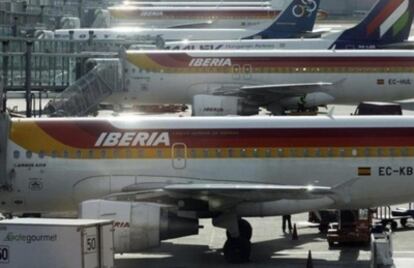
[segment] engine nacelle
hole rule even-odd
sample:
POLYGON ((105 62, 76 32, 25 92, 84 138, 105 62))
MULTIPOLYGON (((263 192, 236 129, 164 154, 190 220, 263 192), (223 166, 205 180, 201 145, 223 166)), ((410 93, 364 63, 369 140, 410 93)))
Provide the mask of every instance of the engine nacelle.
POLYGON ((223 96, 201 95, 197 95, 193 97, 193 103, 192 107, 194 116, 212 116, 235 115, 253 115, 258 114, 259 110, 259 106, 247 104, 242 98, 237 97, 223 96))
POLYGON ((331 103, 334 99, 335 98, 326 93, 322 92, 317 92, 313 93, 310 93, 300 97, 295 97, 285 98, 280 101, 280 104, 283 108, 288 109, 307 108, 311 108, 331 103))
POLYGON ((179 217, 169 209, 169 207, 152 203, 134 202, 126 202, 99 200, 90 200, 81 203, 79 217, 91 219, 110 219, 114 220, 114 250, 116 253, 133 252, 137 252, 144 249, 158 246, 162 240, 198 234, 198 219, 190 219, 179 217))

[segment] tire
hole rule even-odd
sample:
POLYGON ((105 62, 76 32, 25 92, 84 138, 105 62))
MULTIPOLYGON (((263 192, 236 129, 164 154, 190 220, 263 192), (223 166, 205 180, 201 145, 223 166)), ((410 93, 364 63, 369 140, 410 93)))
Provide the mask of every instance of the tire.
POLYGON ((251 250, 251 245, 250 241, 242 237, 238 237, 240 238, 231 238, 226 241, 223 248, 223 253, 226 260, 229 263, 237 264, 249 262, 251 250))
MULTIPOLYGON (((248 221, 244 219, 239 219, 238 221, 239 233, 240 237, 243 237, 249 241, 251 240, 252 234, 252 228, 248 221)), ((229 232, 227 231, 226 230, 227 239, 231 239, 232 238, 229 232)))
POLYGON ((244 219, 240 219, 238 222, 239 228, 240 236, 250 241, 252 236, 252 228, 248 221, 244 219))
POLYGON ((401 220, 400 218, 400 223, 403 228, 406 228, 407 223, 407 219, 406 218, 402 218, 401 220))
POLYGON ((391 230, 393 231, 397 230, 398 226, 397 222, 396 221, 392 221, 391 224, 391 230))
POLYGON ((329 227, 329 225, 324 224, 320 224, 318 228, 320 233, 323 234, 327 234, 329 227))

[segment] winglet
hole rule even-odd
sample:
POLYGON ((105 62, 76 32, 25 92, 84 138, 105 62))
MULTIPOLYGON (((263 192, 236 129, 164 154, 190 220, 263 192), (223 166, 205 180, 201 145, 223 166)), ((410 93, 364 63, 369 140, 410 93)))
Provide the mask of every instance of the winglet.
POLYGON ((363 20, 359 24, 352 28, 344 31, 332 46, 340 49, 349 48, 376 48, 377 46, 402 42, 408 39, 413 21, 414 13, 414 0, 378 0, 377 2, 363 20))
POLYGON ((299 37, 303 34, 307 32, 311 32, 313 29, 317 15, 320 3, 320 0, 292 0, 290 4, 279 14, 275 20, 268 28, 261 32, 251 37, 252 38, 259 36, 263 38, 294 38, 299 37))

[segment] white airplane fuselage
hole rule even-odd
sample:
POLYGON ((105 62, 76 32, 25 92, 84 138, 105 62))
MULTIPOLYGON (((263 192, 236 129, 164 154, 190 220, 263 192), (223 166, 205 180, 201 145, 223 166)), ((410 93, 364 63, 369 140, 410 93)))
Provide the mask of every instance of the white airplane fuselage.
POLYGON ((270 6, 249 6, 245 7, 229 6, 198 6, 182 7, 158 6, 154 7, 130 6, 120 6, 116 7, 111 7, 108 9, 111 16, 111 26, 139 26, 149 28, 162 28, 181 27, 189 25, 196 25, 196 28, 246 28, 258 30, 271 23, 280 13, 280 9, 275 9, 270 6))
POLYGON ((312 38, 290 39, 258 39, 236 40, 214 40, 194 41, 190 40, 184 41, 177 41, 167 42, 163 48, 170 50, 269 50, 274 49, 289 50, 330 49, 337 38, 342 32, 338 33, 334 33, 328 34, 322 38, 312 38))
MULTIPOLYGON (((129 51, 124 55, 126 86, 126 91, 116 93, 107 100, 118 104, 121 100, 125 102, 146 104, 163 103, 192 103, 193 96, 202 94, 213 95, 225 95, 226 91, 237 92, 245 86, 273 86, 295 84, 317 83, 324 82, 333 84, 315 89, 315 91, 325 93, 333 98, 330 103, 340 104, 355 103, 362 101, 389 101, 410 98, 414 97, 414 53, 410 51, 331 51, 327 50, 303 51, 253 51, 234 50, 230 51, 192 51, 187 53, 180 51, 157 52, 151 51, 129 51)), ((301 96, 306 94, 287 89, 283 92, 267 92, 266 103, 280 102, 284 95, 288 96, 296 93, 301 96)), ((253 89, 249 93, 254 94, 253 89)), ((259 90, 257 94, 263 94, 259 90)))
POLYGON ((7 147, 6 179, 11 184, 10 191, 2 191, 0 195, 0 211, 5 212, 76 212, 79 201, 97 198, 103 198, 124 192, 127 187, 133 185, 196 183, 240 183, 323 186, 335 188, 341 185, 335 198, 325 196, 315 200, 285 200, 257 203, 243 202, 236 209, 239 216, 266 216, 293 213, 322 208, 363 208, 411 201, 414 197, 414 117, 340 117, 336 118, 318 117, 279 118, 275 117, 254 118, 227 117, 229 118, 145 118, 85 119, 14 119, 11 124, 7 147))
MULTIPOLYGON (((226 1, 220 2, 209 1, 195 2, 184 2, 186 1, 179 2, 175 2, 171 1, 167 2, 163 1, 159 2, 143 1, 136 2, 132 1, 124 1, 123 6, 137 6, 160 7, 199 7, 197 6, 206 7, 255 7, 259 6, 260 7, 265 7, 273 5, 271 2, 265 1, 247 2, 249 1, 243 2, 239 2, 235 1, 227 2, 226 1)), ((279 6, 283 3, 278 3, 279 6)), ((123 7, 121 5, 117 7, 123 7)), ((282 0, 278 2, 283 2, 282 0)))
MULTIPOLYGON (((68 30, 67 29, 55 30, 54 32, 44 31, 48 33, 54 33, 52 38, 59 40, 70 40, 70 31, 73 31, 73 40, 83 40, 87 41, 91 38, 94 40, 145 40, 145 38, 161 38, 165 41, 190 40, 215 40, 224 38, 237 39, 246 38, 254 35, 260 32, 260 30, 252 29, 202 29, 193 28, 179 29, 157 28, 122 27, 117 28, 88 28, 68 30)), ((45 38, 51 38, 50 34, 45 38)))

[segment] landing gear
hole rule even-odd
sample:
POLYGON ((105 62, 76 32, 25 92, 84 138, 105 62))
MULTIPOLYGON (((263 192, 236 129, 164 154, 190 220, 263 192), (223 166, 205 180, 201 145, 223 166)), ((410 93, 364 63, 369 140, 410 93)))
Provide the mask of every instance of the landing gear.
MULTIPOLYGON (((247 221, 243 219, 239 219, 238 222, 239 233, 240 237, 243 237, 249 241, 251 241, 250 240, 252 236, 252 228, 248 221, 247 221)), ((227 239, 230 239, 231 237, 230 232, 228 231, 226 231, 227 239)))
POLYGON ((400 218, 400 223, 403 228, 406 228, 407 222, 407 218, 402 218, 401 220, 400 218))
POLYGON ((251 244, 250 240, 252 236, 252 227, 247 221, 243 219, 239 219, 237 222, 239 231, 239 237, 232 237, 229 231, 226 232, 227 236, 227 240, 224 245, 223 250, 224 256, 227 262, 232 263, 244 263, 249 261, 251 250, 251 244))
POLYGON ((245 238, 241 236, 237 238, 228 238, 224 245, 223 250, 224 256, 227 262, 232 263, 244 263, 249 261, 251 249, 251 245, 250 241, 245 238))

